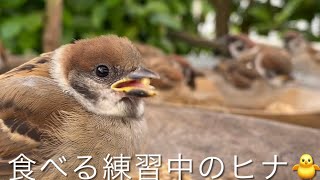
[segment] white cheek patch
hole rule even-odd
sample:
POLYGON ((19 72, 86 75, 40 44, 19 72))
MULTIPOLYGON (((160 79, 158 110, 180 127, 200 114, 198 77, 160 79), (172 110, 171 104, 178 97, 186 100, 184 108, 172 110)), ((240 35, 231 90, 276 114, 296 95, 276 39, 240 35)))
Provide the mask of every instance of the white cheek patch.
POLYGON ((144 114, 144 105, 142 101, 138 101, 137 105, 136 103, 132 104, 124 101, 120 101, 123 96, 118 95, 117 93, 112 91, 104 90, 105 91, 101 92, 102 96, 99 99, 99 100, 94 103, 88 101, 86 102, 85 103, 89 110, 98 114, 102 114, 112 116, 125 117, 129 116, 140 117, 144 114))
POLYGON ((236 48, 236 45, 235 44, 231 44, 229 47, 229 51, 230 51, 232 57, 234 58, 238 58, 240 53, 236 48))
POLYGON ((118 95, 110 89, 111 90, 109 90, 104 89, 97 93, 101 95, 100 96, 99 98, 94 104, 94 106, 92 110, 93 110, 100 114, 119 115, 121 115, 122 109, 121 111, 121 106, 120 109, 118 103, 121 99, 121 96, 118 95))
POLYGON ((57 82, 59 87, 62 88, 63 91, 67 91, 69 88, 67 81, 64 74, 63 73, 63 69, 61 61, 62 57, 63 59, 63 54, 65 46, 63 46, 54 51, 52 59, 50 68, 49 70, 50 74, 55 81, 57 82))
POLYGON ((263 77, 266 77, 266 71, 262 64, 262 61, 264 57, 263 58, 263 54, 259 54, 254 61, 254 64, 258 73, 263 77))
POLYGON ((141 117, 144 113, 144 105, 143 101, 138 101, 134 103, 126 102, 121 100, 123 97, 114 92, 103 92, 106 93, 104 96, 109 98, 100 98, 100 100, 96 103, 94 107, 96 112, 97 111, 101 114, 107 114, 111 116, 118 116, 123 117, 130 116, 141 117))

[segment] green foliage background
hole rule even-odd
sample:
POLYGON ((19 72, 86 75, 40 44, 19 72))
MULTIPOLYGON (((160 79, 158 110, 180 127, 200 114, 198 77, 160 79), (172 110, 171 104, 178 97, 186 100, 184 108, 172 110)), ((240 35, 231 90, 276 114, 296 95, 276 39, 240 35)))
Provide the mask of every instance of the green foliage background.
MULTIPOLYGON (((169 30, 184 31, 191 33, 197 33, 197 25, 204 20, 205 15, 210 11, 214 10, 208 0, 202 0, 203 6, 203 11, 198 21, 192 17, 191 8, 193 0, 64 0, 63 23, 63 34, 62 43, 67 43, 77 39, 112 33, 122 36, 126 36, 133 40, 144 42, 155 45, 169 52, 187 53, 192 47, 183 43, 169 40, 166 35, 169 30)), ((41 52, 41 42, 45 9, 45 0, 0 0, 0 38, 8 49, 14 53, 41 52)), ((252 28, 263 34, 267 34, 270 30, 275 29, 281 32, 286 31, 290 26, 290 22, 295 20, 304 19, 310 22, 317 13, 320 14, 320 0, 284 0, 285 6, 282 8, 275 7, 270 4, 270 0, 265 2, 254 0, 250 7, 246 9, 240 9, 240 0, 232 0, 233 6, 233 13, 242 18, 242 21, 236 22, 231 22, 232 28, 242 31, 246 31, 252 28)), ((308 29, 305 33, 311 38, 316 39, 320 37, 313 37, 308 29)))
MULTIPOLYGON (((104 34, 113 33, 130 38, 130 39, 149 43, 160 47, 167 51, 186 52, 191 48, 182 43, 170 41, 166 36, 167 30, 184 30, 195 33, 198 22, 194 21, 190 10, 192 4, 192 0, 164 0, 160 1, 154 0, 64 0, 63 25, 63 36, 62 43, 67 43, 77 39, 90 37, 104 34)), ((43 27, 45 4, 45 0, 0 0, 0 36, 6 47, 15 53, 23 53, 29 51, 34 51, 41 52, 41 39, 43 27)))
MULTIPOLYGON (((246 9, 240 8, 240 4, 241 0, 233 0, 233 9, 235 13, 239 15, 242 19, 242 21, 234 23, 234 27, 236 27, 241 31, 245 31, 249 28, 256 30, 258 33, 266 35, 270 30, 276 30, 280 32, 288 31, 288 29, 299 30, 292 26, 292 22, 299 20, 305 20, 309 23, 309 27, 304 31, 302 33, 312 40, 320 40, 320 37, 316 37, 312 35, 310 23, 316 15, 320 15, 320 0, 283 0, 284 5, 282 8, 278 7, 272 6, 271 0, 264 2, 256 0, 246 9)), ((318 28, 320 29, 320 25, 318 28)))

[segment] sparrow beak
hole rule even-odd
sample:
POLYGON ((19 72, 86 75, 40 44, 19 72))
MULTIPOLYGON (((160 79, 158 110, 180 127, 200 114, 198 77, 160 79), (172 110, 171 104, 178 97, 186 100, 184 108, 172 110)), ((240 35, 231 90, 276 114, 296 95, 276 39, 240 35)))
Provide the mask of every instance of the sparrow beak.
POLYGON ((118 81, 111 85, 111 88, 115 91, 119 92, 123 92, 130 96, 143 97, 149 97, 153 96, 157 94, 154 87, 150 85, 151 78, 152 79, 158 79, 160 78, 158 74, 142 67, 139 67, 138 69, 132 72, 126 77, 118 81))

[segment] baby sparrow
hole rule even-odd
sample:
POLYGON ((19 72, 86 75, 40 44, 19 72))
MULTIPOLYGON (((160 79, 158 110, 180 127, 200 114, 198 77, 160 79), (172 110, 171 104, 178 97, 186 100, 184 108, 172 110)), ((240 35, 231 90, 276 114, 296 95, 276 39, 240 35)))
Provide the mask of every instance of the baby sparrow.
MULTIPOLYGON (((143 116, 144 112, 144 104, 140 97, 148 97, 156 94, 155 90, 150 84, 150 79, 159 78, 157 74, 141 66, 141 55, 129 40, 112 35, 80 40, 70 44, 65 45, 52 52, 44 54, 0 76, 0 162, 0 175, 7 175, 13 172, 11 168, 5 168, 9 161, 21 153, 23 153, 40 164, 47 159, 63 156, 70 159, 75 159, 79 156, 94 156, 90 163, 98 169, 103 167, 103 159, 107 154, 116 155, 124 154, 132 156, 139 149, 145 127, 143 116), (4 171, 10 169, 11 172, 4 171)), ((73 172, 78 162, 74 160, 61 166, 65 171, 73 172)), ((36 176, 51 179, 59 177, 59 173, 52 174, 48 171, 36 176)), ((101 174, 96 177, 101 178, 101 174)))
POLYGON ((160 89, 164 90, 168 90, 176 87, 181 85, 181 81, 183 86, 186 86, 192 90, 196 90, 196 78, 204 76, 204 74, 196 69, 183 57, 175 54, 167 55, 160 49, 153 46, 140 43, 134 43, 135 47, 136 46, 143 58, 143 64, 147 67, 156 72, 160 74, 162 80, 153 80, 151 84, 160 89))
POLYGON ((255 69, 249 68, 244 64, 238 61, 228 60, 224 60, 216 65, 213 72, 215 72, 222 76, 226 81, 230 83, 235 87, 241 89, 245 89, 250 88, 253 83, 257 80, 261 80, 261 76, 259 74, 255 69))
POLYGON ((319 79, 320 71, 320 51, 313 47, 312 43, 305 39, 302 34, 294 31, 288 31, 284 36, 284 46, 292 56, 293 70, 293 74, 296 81, 300 84, 318 88, 320 83, 319 79))
POLYGON ((297 32, 293 31, 288 31, 284 36, 284 44, 286 49, 295 57, 304 55, 306 61, 310 60, 316 62, 316 63, 320 63, 320 51, 316 50, 309 41, 306 40, 303 36, 303 35, 297 32))
POLYGON ((263 77, 268 80, 272 83, 274 79, 278 79, 280 76, 284 83, 288 80, 291 80, 292 65, 291 60, 291 56, 283 49, 264 44, 259 44, 254 42, 250 40, 248 36, 242 34, 240 35, 228 35, 222 38, 226 40, 220 42, 226 43, 229 52, 232 58, 236 60, 246 64, 248 67, 253 68, 263 77))

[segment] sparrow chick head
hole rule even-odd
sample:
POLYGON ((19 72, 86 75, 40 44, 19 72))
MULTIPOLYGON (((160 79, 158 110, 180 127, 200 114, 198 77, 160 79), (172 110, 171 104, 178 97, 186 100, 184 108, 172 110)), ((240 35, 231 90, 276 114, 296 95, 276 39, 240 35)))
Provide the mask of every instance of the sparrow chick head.
POLYGON ((296 53, 298 54, 304 51, 305 51, 308 46, 308 43, 303 36, 303 35, 297 32, 293 31, 288 31, 284 36, 284 40, 285 48, 291 53, 296 53))
POLYGON ((228 52, 228 54, 234 58, 238 58, 241 54, 242 53, 254 47, 255 45, 255 43, 251 40, 250 40, 248 36, 244 34, 241 34, 237 35, 226 35, 217 40, 221 45, 222 46, 226 48, 228 52))
POLYGON ((144 111, 143 103, 140 97, 146 97, 155 95, 154 89, 150 84, 150 78, 160 78, 156 73, 146 69, 141 66, 141 56, 137 50, 128 39, 119 37, 112 35, 107 36, 102 36, 91 39, 86 39, 77 41, 73 44, 64 45, 56 50, 54 52, 50 73, 62 90, 72 96, 90 112, 101 115, 127 117, 137 118, 143 115, 144 111))

